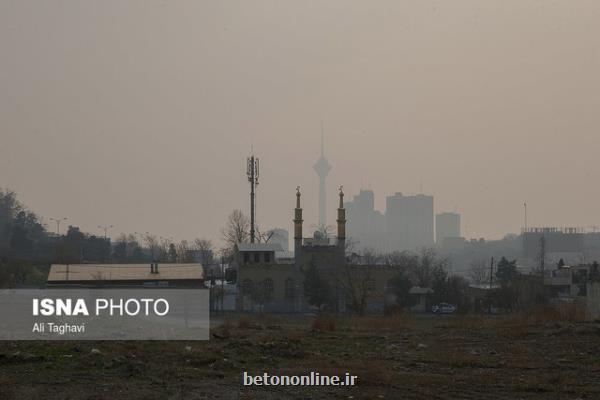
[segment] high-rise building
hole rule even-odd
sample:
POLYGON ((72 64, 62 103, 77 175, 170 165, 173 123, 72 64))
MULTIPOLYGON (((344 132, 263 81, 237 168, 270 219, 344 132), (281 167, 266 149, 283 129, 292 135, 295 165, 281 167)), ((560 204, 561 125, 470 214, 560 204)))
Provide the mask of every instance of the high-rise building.
POLYGON ((434 242, 434 228, 433 197, 428 195, 420 194, 412 196, 406 196, 401 193, 397 193, 386 198, 386 209, 385 218, 386 226, 387 246, 389 251, 416 250, 423 247, 431 247, 434 242))
POLYGON ((460 214, 451 212, 445 212, 436 215, 436 245, 443 245, 444 239, 449 238, 458 238, 461 236, 460 229, 460 214))
POLYGON ((379 251, 384 251, 385 247, 383 239, 384 229, 384 216, 374 208, 374 194, 372 190, 361 190, 358 195, 354 196, 352 201, 347 202, 345 206, 347 211, 348 219, 347 227, 348 231, 348 237, 357 250, 372 249, 379 251))

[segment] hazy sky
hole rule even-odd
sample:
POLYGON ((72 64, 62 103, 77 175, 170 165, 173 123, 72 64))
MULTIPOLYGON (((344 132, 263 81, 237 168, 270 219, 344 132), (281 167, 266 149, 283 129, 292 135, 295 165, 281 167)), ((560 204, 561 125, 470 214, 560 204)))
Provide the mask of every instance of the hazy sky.
POLYGON ((262 226, 292 228, 295 185, 302 186, 306 225, 317 221, 317 178, 311 167, 319 155, 321 118, 325 124, 327 155, 333 167, 328 179, 329 221, 334 223, 336 188, 342 183, 349 197, 363 187, 375 190, 377 208, 384 210, 386 194, 419 192, 435 195, 435 212, 457 210, 463 214, 463 232, 469 237, 500 237, 506 232, 518 232, 523 223, 523 201, 529 204, 529 225, 599 226, 600 170, 600 3, 596 1, 490 1, 347 1, 57 1, 1 0, 0 9, 0 185, 17 191, 22 201, 43 217, 65 217, 86 231, 98 233, 97 224, 115 224, 112 233, 149 231, 177 239, 201 237, 216 238, 233 208, 248 209, 245 161, 252 145, 262 161, 257 216, 262 226))

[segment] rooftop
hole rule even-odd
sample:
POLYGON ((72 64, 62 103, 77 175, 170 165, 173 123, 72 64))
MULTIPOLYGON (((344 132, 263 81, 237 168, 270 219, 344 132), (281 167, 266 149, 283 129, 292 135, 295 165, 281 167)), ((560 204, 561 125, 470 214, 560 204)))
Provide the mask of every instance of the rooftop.
POLYGON ((433 294, 434 292, 431 288, 425 287, 414 286, 410 288, 409 293, 410 294, 424 294, 422 295, 429 294, 433 294))
POLYGON ((202 264, 167 264, 158 264, 158 273, 155 274, 151 273, 150 264, 71 264, 67 265, 61 264, 52 264, 50 270, 47 280, 48 282, 67 281, 125 281, 129 280, 133 281, 142 280, 203 280, 203 269, 202 264))
POLYGON ((238 251, 243 252, 279 252, 283 251, 282 246, 278 243, 238 243, 237 245, 238 251))
POLYGON ((496 289, 500 288, 500 284, 496 283, 492 283, 490 287, 490 283, 470 283, 468 288, 484 290, 496 289))

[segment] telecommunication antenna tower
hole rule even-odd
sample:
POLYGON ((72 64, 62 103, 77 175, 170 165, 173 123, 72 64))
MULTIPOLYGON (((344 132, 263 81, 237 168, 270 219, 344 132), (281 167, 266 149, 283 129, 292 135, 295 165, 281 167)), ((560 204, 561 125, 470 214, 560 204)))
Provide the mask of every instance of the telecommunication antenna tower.
POLYGON ((259 172, 259 159, 252 154, 251 156, 247 158, 247 172, 248 180, 250 184, 250 242, 253 243, 255 242, 255 189, 258 184, 259 172))

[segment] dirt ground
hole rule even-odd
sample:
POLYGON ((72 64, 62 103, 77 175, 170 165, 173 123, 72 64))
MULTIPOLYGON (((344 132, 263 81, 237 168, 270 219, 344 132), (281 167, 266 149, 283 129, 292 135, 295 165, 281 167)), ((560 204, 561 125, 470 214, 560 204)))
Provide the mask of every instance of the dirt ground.
POLYGON ((0 342, 0 399, 280 399, 284 398, 303 399, 336 398, 348 399, 600 399, 600 322, 534 321, 516 316, 474 317, 414 316, 346 318, 321 318, 278 316, 249 317, 230 316, 215 330, 209 342, 0 342), (359 377, 355 387, 243 387, 241 378, 243 371, 253 374, 301 375, 311 371, 342 376, 347 372, 359 377))

